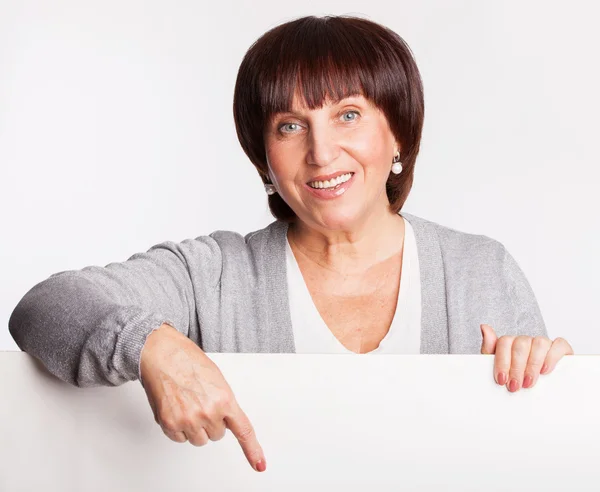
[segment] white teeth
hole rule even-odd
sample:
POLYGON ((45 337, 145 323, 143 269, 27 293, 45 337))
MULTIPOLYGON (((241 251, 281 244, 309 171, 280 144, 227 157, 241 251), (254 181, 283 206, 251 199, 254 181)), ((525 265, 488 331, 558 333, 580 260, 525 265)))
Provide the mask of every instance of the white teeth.
POLYGON ((347 181, 352 177, 352 173, 346 173, 348 174, 341 175, 337 177, 330 180, 322 181, 315 181, 308 183, 310 187, 317 188, 331 188, 336 186, 347 181))

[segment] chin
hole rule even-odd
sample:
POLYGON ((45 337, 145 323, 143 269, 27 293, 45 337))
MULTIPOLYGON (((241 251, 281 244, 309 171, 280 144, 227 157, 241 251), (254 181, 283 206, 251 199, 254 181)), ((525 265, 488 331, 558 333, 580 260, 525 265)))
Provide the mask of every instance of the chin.
POLYGON ((315 214, 314 221, 321 225, 323 227, 328 230, 348 230, 352 229, 354 224, 358 221, 361 215, 359 214, 357 210, 349 209, 346 207, 340 207, 340 209, 334 209, 333 206, 331 210, 323 210, 321 214, 315 214))

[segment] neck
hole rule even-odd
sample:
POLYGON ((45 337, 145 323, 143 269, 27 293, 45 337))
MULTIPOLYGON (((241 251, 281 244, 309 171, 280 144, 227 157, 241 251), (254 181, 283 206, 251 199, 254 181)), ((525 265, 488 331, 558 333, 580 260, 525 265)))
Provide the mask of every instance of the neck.
POLYGON ((362 274, 372 267, 402 252, 404 241, 404 218, 388 210, 384 213, 369 217, 350 229, 330 230, 309 225, 299 219, 288 227, 288 240, 295 253, 299 253, 315 263, 330 270, 347 275, 362 274))

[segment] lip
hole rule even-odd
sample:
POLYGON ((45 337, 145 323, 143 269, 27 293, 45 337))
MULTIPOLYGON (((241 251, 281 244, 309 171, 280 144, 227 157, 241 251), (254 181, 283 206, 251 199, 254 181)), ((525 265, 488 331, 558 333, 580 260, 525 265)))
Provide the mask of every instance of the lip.
POLYGON ((313 196, 322 200, 328 200, 335 199, 343 195, 353 184, 355 175, 357 174, 353 173, 349 180, 341 184, 338 188, 334 189, 325 189, 313 188, 307 184, 304 185, 308 192, 313 196))
POLYGON ((349 171, 340 171, 326 175, 320 175, 313 178, 306 182, 307 184, 311 182, 318 181, 326 181, 337 177, 346 174, 350 173, 354 174, 353 172, 349 171))

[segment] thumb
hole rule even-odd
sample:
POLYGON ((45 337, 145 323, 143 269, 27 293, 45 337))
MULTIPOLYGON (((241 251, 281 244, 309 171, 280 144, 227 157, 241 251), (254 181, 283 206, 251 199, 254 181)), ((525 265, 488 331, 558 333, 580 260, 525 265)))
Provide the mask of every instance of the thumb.
POLYGON ((497 338, 496 334, 492 327, 486 324, 481 324, 480 327, 483 336, 481 350, 481 354, 495 354, 497 338))
POLYGON ((266 467, 266 462, 263 451, 258 441, 251 423, 247 416, 236 402, 233 412, 225 418, 226 425, 232 432, 240 444, 249 463, 257 471, 265 471, 266 467))

